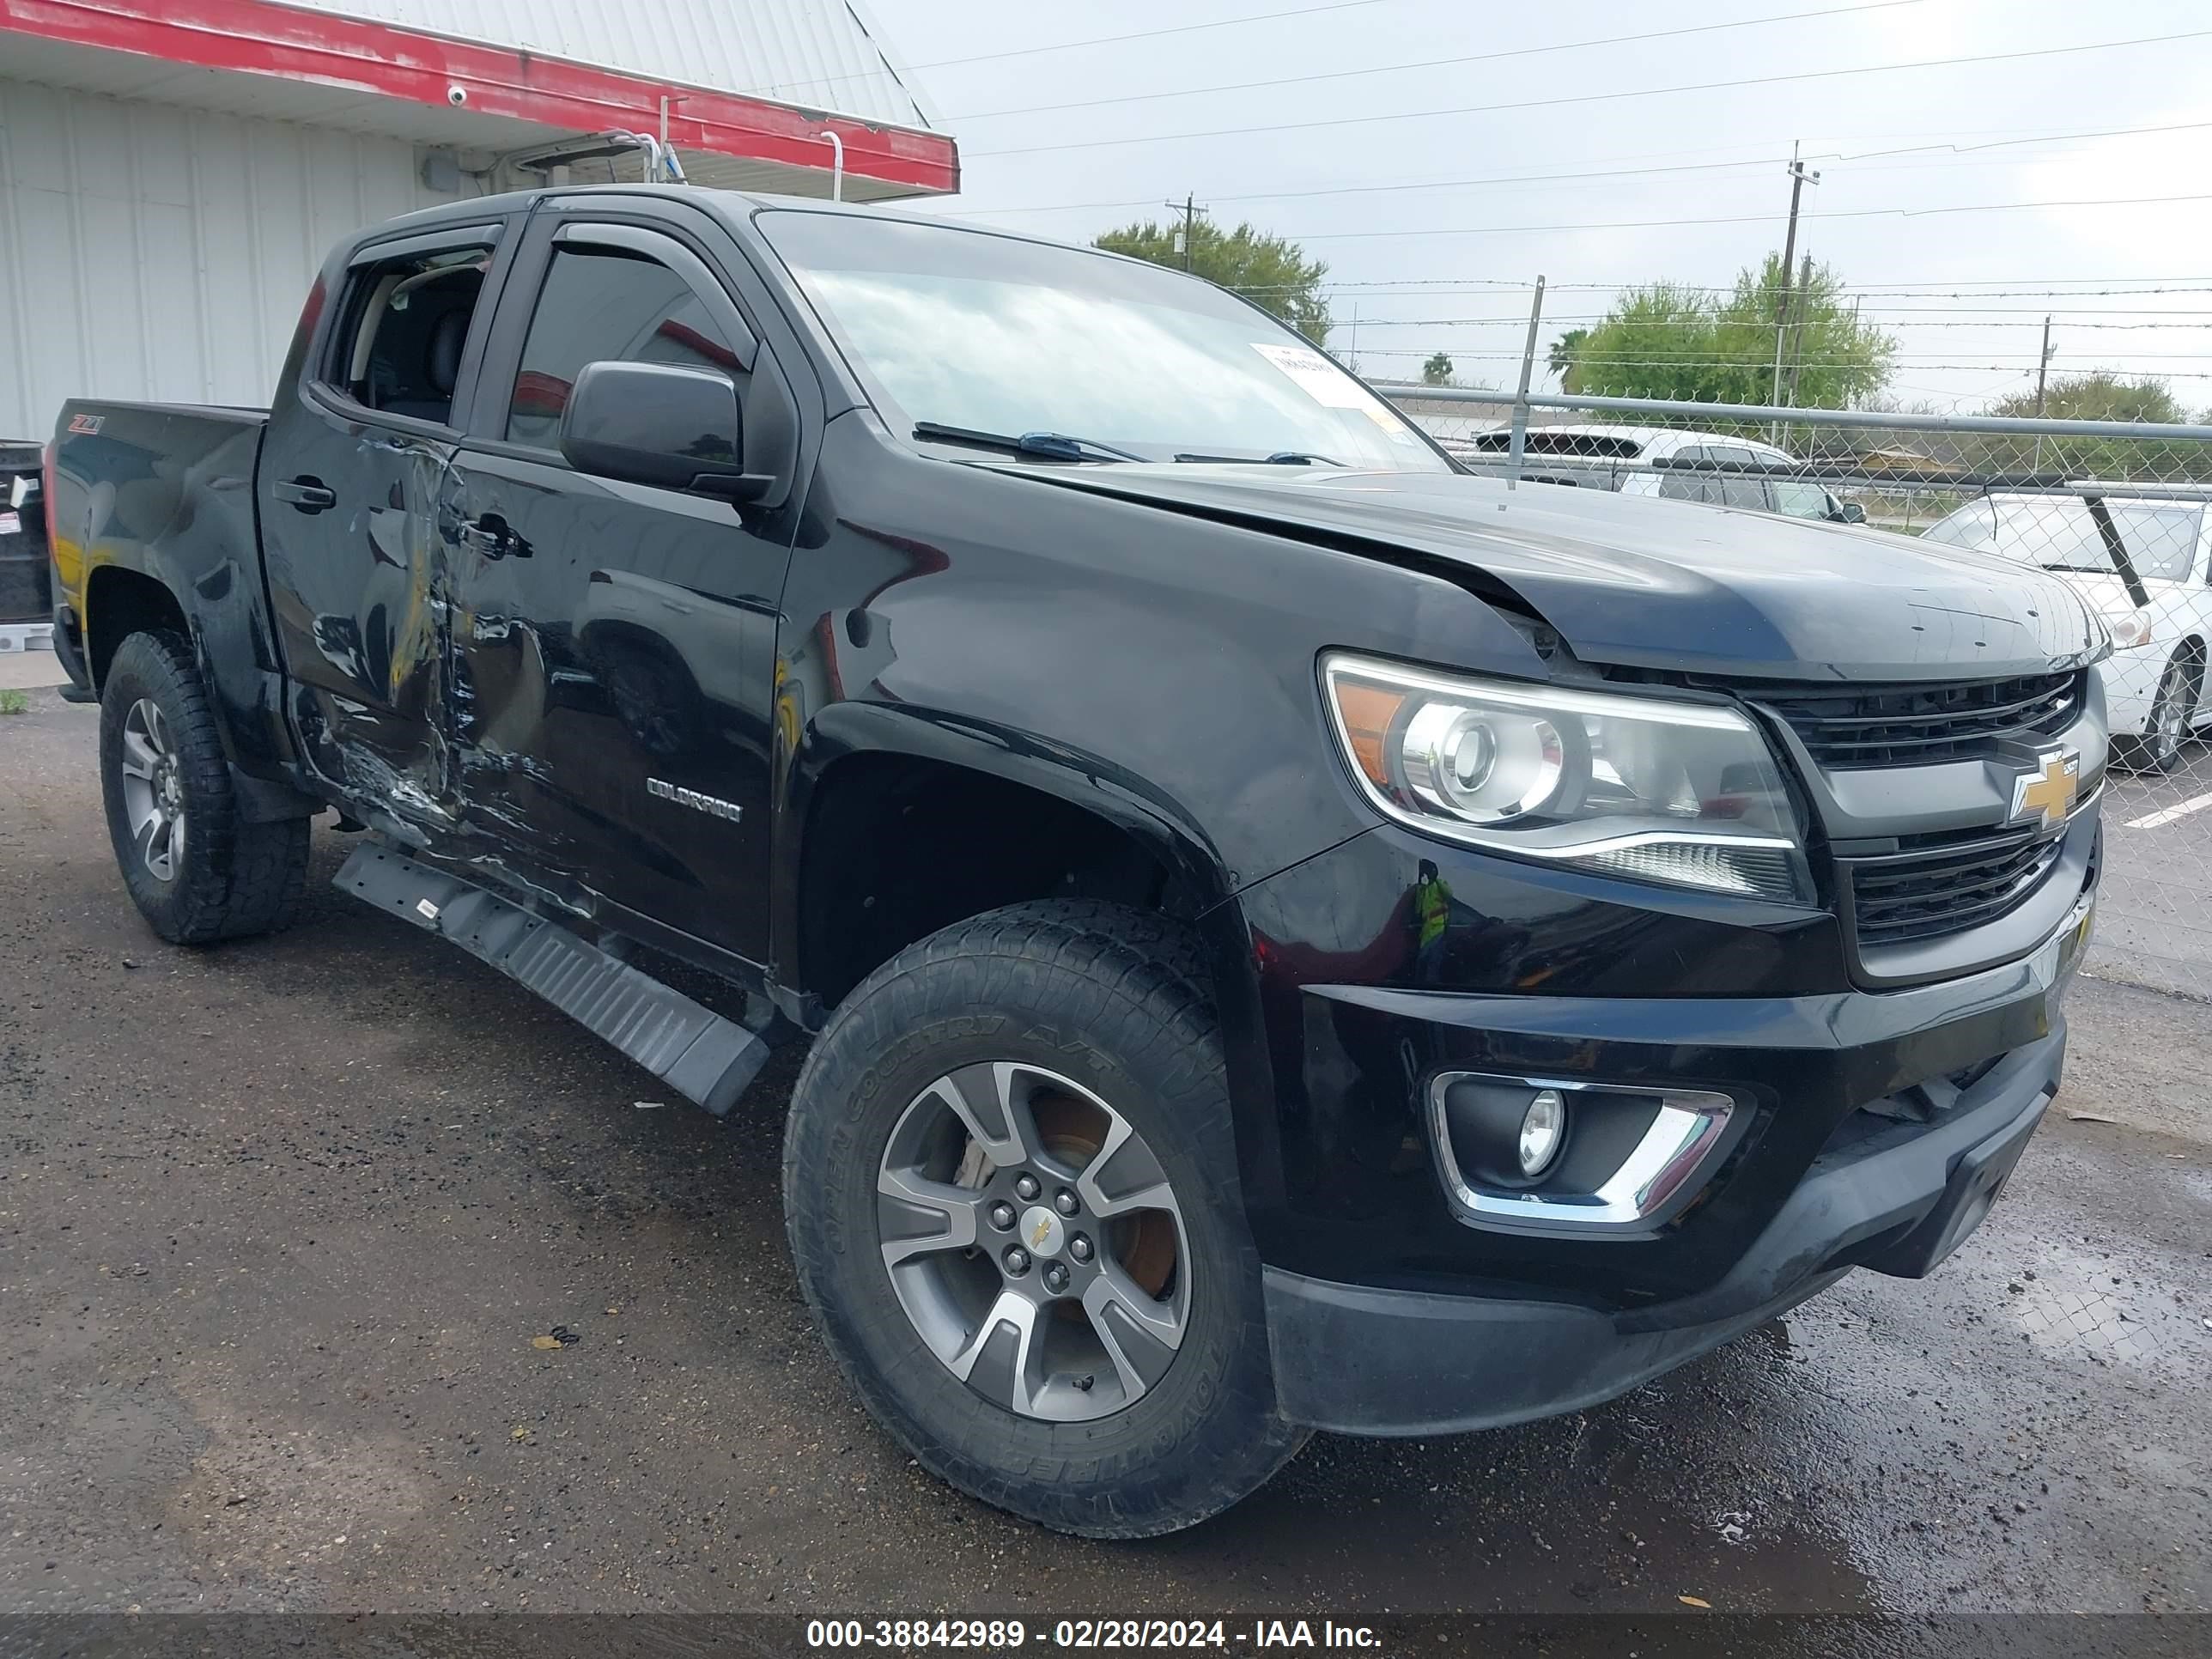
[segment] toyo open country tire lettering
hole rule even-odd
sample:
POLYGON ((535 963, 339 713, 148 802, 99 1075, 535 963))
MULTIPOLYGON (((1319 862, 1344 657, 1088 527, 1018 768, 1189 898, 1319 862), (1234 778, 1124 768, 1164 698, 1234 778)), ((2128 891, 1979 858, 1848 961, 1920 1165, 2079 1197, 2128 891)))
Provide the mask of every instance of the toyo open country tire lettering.
POLYGON ((1144 1537, 1195 1524, 1264 1484, 1307 1437, 1275 1410, 1257 1260, 1241 1218, 1225 1070, 1215 1018, 1191 940, 1159 918, 1091 902, 1053 901, 1012 906, 945 929, 886 963, 844 1001, 810 1056, 793 1096, 783 1165, 790 1240, 802 1288, 835 1358, 873 1415, 930 1471, 981 1499, 1063 1531, 1098 1537, 1144 1537))
POLYGON ((99 749, 106 815, 119 869, 135 902, 158 934, 173 943, 197 944, 280 930, 290 923, 303 892, 309 842, 307 818, 255 824, 241 822, 220 738, 187 643, 176 634, 131 635, 117 650, 102 688, 99 749))

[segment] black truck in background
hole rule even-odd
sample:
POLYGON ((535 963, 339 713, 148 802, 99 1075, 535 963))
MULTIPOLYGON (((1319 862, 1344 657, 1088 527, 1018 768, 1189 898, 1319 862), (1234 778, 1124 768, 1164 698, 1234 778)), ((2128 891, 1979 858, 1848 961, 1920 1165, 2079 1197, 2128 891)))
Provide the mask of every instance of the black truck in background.
POLYGON ((1201 282, 1109 255, 852 207, 647 188, 528 192, 441 207, 359 234, 324 267, 268 412, 80 402, 64 410, 48 468, 58 646, 82 699, 98 698, 106 814, 128 890, 161 935, 191 945, 283 927, 301 896, 313 814, 360 835, 343 887, 499 966, 713 1110, 727 1111, 775 1042, 812 1044, 790 1108, 784 1170, 793 1260, 830 1348, 872 1413, 928 1468, 981 1498, 1073 1533, 1135 1537, 1195 1522, 1261 1484, 1314 1429, 1411 1436, 1498 1425, 1598 1402, 1775 1316, 1856 1268, 1924 1275, 1980 1222, 2059 1084, 2063 990, 2089 933, 2106 752, 2099 626, 2056 576, 1851 526, 1468 477, 1370 391, 1267 315, 1201 282), (672 957, 737 988, 710 1009, 649 970, 672 957))

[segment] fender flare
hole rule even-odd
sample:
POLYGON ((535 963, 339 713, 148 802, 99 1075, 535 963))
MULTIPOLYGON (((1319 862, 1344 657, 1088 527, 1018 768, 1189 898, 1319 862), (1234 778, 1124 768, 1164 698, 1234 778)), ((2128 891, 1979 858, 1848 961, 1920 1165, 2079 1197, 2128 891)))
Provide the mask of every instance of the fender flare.
POLYGON ((1243 1179, 1278 1183, 1273 1075, 1251 940, 1236 891, 1272 872, 1229 870, 1210 836, 1186 810, 1148 782, 1103 758, 1030 733, 963 716, 906 705, 846 701, 820 709, 799 735, 782 773, 771 863, 776 960, 793 962, 799 934, 799 875, 814 792, 840 762, 861 755, 890 754, 947 763, 1036 789, 1115 826, 1147 849, 1190 896, 1183 920, 1199 936, 1208 963, 1230 1079, 1243 1179))

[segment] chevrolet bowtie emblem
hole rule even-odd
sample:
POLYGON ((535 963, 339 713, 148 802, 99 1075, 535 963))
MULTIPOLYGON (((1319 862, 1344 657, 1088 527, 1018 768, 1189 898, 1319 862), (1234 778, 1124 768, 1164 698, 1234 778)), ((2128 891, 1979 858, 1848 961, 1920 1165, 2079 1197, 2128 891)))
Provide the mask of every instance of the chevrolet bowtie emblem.
POLYGON ((2077 792, 2080 761, 2077 751, 2058 747, 2038 756, 2037 769, 2014 777, 2010 820, 2019 823, 2039 817, 2042 828, 2048 831, 2063 823, 2070 812, 2077 792))

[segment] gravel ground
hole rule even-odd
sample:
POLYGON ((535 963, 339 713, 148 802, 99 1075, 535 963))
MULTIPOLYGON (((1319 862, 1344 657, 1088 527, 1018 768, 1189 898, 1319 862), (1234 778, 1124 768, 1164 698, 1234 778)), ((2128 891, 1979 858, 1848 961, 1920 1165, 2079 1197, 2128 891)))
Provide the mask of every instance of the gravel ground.
POLYGON ((106 848, 91 760, 94 713, 35 692, 29 714, 0 719, 0 1612, 293 1610, 1107 1613, 1255 1610, 1676 1613, 1686 1595, 1726 1612, 2212 1612, 2212 1009, 2129 986, 2081 981, 2067 1090, 1986 1227, 1930 1282, 1856 1275, 1788 1319, 1605 1407, 1526 1428, 1419 1443, 1321 1439, 1267 1491, 1194 1532, 1133 1547, 1070 1541, 981 1509, 928 1480, 860 1414, 819 1348, 789 1273, 776 1195, 781 1120, 797 1059, 782 1055, 726 1122, 659 1097, 648 1077, 489 969, 327 889, 344 842, 322 834, 307 915, 289 935, 197 953, 160 945, 130 908, 106 848), (532 1346, 562 1326, 574 1346, 532 1346))

